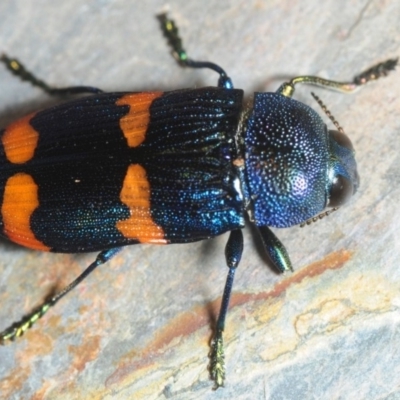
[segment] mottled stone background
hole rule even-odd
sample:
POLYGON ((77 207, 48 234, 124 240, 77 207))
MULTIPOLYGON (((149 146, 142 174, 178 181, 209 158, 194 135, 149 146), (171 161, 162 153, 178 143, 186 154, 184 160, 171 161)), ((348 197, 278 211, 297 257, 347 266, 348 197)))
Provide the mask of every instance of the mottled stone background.
MULTIPOLYGON (((400 399, 400 237, 399 233, 400 183, 400 68, 396 73, 349 96, 315 89, 351 137, 356 148, 362 186, 350 205, 309 228, 294 227, 276 232, 289 249, 296 273, 278 277, 265 262, 259 242, 250 228, 245 231, 245 251, 235 285, 226 334, 227 388, 213 392, 207 369, 211 328, 227 271, 223 253, 227 236, 196 244, 161 247, 138 246, 125 249, 114 261, 96 271, 19 341, 0 348, 0 399, 301 399, 400 399)), ((345 80, 377 62, 400 55, 400 2, 396 1, 244 1, 84 1, 17 0, 0 2, 0 50, 20 59, 39 76, 59 86, 87 84, 111 91, 164 89, 214 85, 217 77, 213 72, 178 69, 170 54, 153 15, 168 8, 178 24, 191 57, 220 63, 232 77, 236 87, 245 89, 248 96, 254 91, 275 91, 283 79, 300 74, 313 74, 345 80)), ((81 272, 95 255, 47 255, 0 241, 0 330, 5 328, 37 305, 53 290, 64 286, 81 272)), ((31 111, 53 104, 57 101, 15 78, 0 66, 0 126, 31 111)), ((315 106, 308 87, 298 88, 296 98, 315 106)))

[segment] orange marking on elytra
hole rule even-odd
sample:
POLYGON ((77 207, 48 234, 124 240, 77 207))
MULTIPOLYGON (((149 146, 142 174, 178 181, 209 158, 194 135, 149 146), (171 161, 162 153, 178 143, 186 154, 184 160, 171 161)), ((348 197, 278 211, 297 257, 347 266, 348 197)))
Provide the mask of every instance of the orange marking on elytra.
POLYGON ((153 220, 151 215, 150 196, 150 185, 148 181, 145 169, 138 164, 132 164, 129 167, 123 183, 123 187, 120 196, 121 202, 128 206, 130 210, 130 218, 117 222, 116 227, 126 238, 137 240, 142 243, 165 244, 167 243, 162 227, 158 226, 153 220))
POLYGON ((35 114, 34 112, 17 121, 9 125, 5 130, 1 138, 5 153, 7 158, 11 163, 20 164, 24 163, 33 158, 35 150, 36 149, 39 137, 39 133, 31 126, 30 121, 35 114))
POLYGON ((49 252, 50 248, 37 239, 31 229, 30 224, 30 218, 35 209, 39 206, 38 193, 38 187, 30 175, 23 173, 18 173, 8 179, 5 186, 3 200, 1 208, 1 212, 3 219, 4 227, 3 231, 10 240, 26 247, 49 252))
POLYGON ((150 107, 154 99, 160 97, 164 92, 143 92, 141 93, 133 93, 125 95, 116 101, 116 105, 128 105, 130 108, 128 114, 120 119, 120 126, 126 139, 127 139, 129 147, 138 147, 145 139, 146 133, 150 119, 150 107))

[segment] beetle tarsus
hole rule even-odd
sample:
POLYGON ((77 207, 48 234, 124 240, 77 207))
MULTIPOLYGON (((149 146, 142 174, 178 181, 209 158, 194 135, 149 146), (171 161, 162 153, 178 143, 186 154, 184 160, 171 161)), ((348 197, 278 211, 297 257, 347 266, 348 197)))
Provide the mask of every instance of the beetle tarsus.
POLYGON ((20 321, 15 323, 10 327, 0 333, 0 344, 4 345, 6 341, 13 341, 20 337, 38 321, 55 303, 53 303, 53 299, 49 300, 51 301, 46 302, 30 314, 26 316, 20 321))
POLYGON ((225 375, 225 360, 223 343, 222 330, 218 329, 213 339, 211 347, 210 360, 210 374, 211 378, 215 383, 214 390, 216 390, 220 387, 224 387, 225 375))

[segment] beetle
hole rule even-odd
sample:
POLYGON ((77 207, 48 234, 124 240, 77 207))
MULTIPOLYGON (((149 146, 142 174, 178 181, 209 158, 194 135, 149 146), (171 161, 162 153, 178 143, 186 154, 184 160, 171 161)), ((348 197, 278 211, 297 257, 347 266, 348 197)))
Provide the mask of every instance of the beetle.
POLYGON ((259 232, 266 252, 275 268, 281 272, 292 271, 292 264, 285 248, 269 227, 282 228, 304 223, 328 214, 347 202, 357 190, 359 181, 353 146, 341 127, 317 96, 313 96, 337 129, 329 130, 316 110, 292 98, 297 84, 311 84, 348 93, 396 68, 397 58, 376 65, 348 82, 337 82, 314 76, 298 76, 285 83, 275 93, 254 93, 253 105, 243 106, 243 91, 234 87, 231 79, 221 67, 214 63, 191 60, 185 52, 175 22, 163 14, 158 16, 162 30, 179 64, 184 67, 209 69, 219 74, 218 86, 170 91, 106 93, 97 88, 85 86, 54 88, 34 76, 18 61, 3 54, 0 59, 12 73, 52 95, 92 94, 26 116, 0 131, 0 234, 13 242, 35 250, 69 253, 100 251, 95 261, 69 285, 21 320, 0 333, 2 343, 20 336, 97 267, 112 259, 123 246, 141 243, 167 244, 195 242, 230 232, 225 251, 228 273, 211 349, 210 372, 216 388, 224 385, 225 377, 223 333, 235 273, 243 251, 243 230, 246 215, 259 232))

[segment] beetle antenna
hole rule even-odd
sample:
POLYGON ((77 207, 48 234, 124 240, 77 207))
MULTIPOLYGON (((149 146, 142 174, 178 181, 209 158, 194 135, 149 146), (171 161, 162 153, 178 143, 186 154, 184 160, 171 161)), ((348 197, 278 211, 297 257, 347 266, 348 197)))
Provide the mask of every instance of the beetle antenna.
POLYGON ((343 92, 352 92, 361 86, 371 81, 387 76, 389 72, 395 69, 398 63, 398 58, 394 59, 390 59, 375 65, 357 76, 352 81, 346 82, 341 82, 329 80, 315 76, 298 76, 281 85, 277 92, 285 96, 292 97, 295 90, 295 85, 300 83, 305 84, 309 84, 328 88, 333 90, 337 90, 343 92))
POLYGON ((338 130, 339 132, 344 134, 344 131, 337 121, 333 116, 326 106, 318 96, 313 92, 310 93, 317 102, 321 108, 329 118, 338 130))
POLYGON ((340 207, 335 207, 333 208, 328 210, 312 218, 307 220, 299 225, 302 228, 318 221, 328 216, 333 212, 338 210, 339 208, 340 207))
POLYGON ((389 59, 376 65, 372 67, 355 77, 353 81, 356 85, 360 86, 365 84, 371 81, 376 80, 382 77, 386 77, 390 71, 394 70, 398 64, 398 58, 393 59, 389 59))

